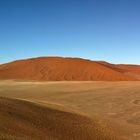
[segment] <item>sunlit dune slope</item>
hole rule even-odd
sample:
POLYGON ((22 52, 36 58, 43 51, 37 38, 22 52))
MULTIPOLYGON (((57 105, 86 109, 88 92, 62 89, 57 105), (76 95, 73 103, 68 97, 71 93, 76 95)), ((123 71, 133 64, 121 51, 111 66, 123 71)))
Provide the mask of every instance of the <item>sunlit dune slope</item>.
POLYGON ((51 57, 40 57, 42 58, 37 58, 22 60, 16 61, 9 63, 1 65, 0 66, 0 79, 12 79, 33 80, 39 80, 54 81, 58 80, 63 81, 90 81, 90 80, 97 81, 120 81, 135 80, 139 80, 131 75, 129 75, 125 74, 125 70, 108 63, 105 64, 101 62, 92 61, 78 58, 71 58, 51 57))
POLYGON ((61 109, 59 109, 59 107, 42 106, 38 104, 26 101, 21 100, 4 98, 0 98, 0 139, 9 140, 13 139, 16 140, 120 140, 123 138, 119 137, 117 138, 114 133, 112 129, 108 127, 104 124, 95 122, 95 121, 83 115, 78 114, 72 111, 68 111, 61 109))

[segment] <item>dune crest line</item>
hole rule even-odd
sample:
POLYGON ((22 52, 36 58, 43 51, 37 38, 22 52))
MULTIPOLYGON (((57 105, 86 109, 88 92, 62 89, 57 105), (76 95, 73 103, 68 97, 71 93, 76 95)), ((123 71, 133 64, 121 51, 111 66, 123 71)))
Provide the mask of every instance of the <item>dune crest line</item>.
POLYGON ((52 57, 42 57, 38 58, 33 58, 24 60, 20 60, 0 65, 0 79, 12 79, 27 80, 48 81, 135 81, 140 80, 140 66, 136 65, 118 65, 112 64, 102 61, 94 61, 78 58, 72 58, 52 57))

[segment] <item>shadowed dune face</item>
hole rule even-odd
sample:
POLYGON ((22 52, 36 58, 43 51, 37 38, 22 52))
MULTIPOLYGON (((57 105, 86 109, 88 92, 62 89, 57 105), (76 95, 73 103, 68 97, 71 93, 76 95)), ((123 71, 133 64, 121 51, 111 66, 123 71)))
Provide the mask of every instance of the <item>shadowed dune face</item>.
POLYGON ((117 65, 118 68, 123 69, 129 72, 140 75, 140 66, 138 65, 125 65, 121 64, 123 65, 117 65))
POLYGON ((4 98, 0 98, 0 139, 9 140, 13 139, 16 140, 119 140, 123 139, 120 137, 116 137, 114 132, 108 127, 104 124, 99 123, 83 115, 81 115, 71 111, 69 112, 61 109, 61 110, 56 106, 50 107, 49 105, 47 106, 42 106, 38 104, 21 100, 4 98))
POLYGON ((140 79, 140 66, 138 65, 117 65, 117 67, 126 71, 127 75, 129 75, 136 78, 136 79, 140 79))
POLYGON ((17 61, 6 64, 0 65, 0 79, 12 79, 33 80, 38 80, 55 81, 59 80, 60 81, 91 81, 89 80, 98 81, 122 81, 135 80, 140 79, 133 75, 133 71, 130 71, 131 74, 127 74, 128 70, 119 66, 107 63, 108 62, 99 62, 81 59, 79 58, 71 58, 51 57, 43 57, 41 58, 37 58, 17 61))

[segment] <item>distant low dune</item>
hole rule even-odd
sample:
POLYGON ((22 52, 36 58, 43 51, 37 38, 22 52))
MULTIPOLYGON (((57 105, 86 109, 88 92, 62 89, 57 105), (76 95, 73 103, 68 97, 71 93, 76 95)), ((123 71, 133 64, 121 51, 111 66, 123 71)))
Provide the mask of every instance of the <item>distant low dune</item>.
POLYGON ((38 104, 26 101, 14 99, 4 98, 0 98, 0 139, 9 140, 63 140, 122 140, 122 138, 120 137, 116 137, 115 134, 111 128, 105 126, 105 124, 98 123, 91 119, 85 116, 71 111, 67 111, 63 110, 58 107, 42 106, 38 104))
POLYGON ((140 79, 139 74, 140 76, 140 66, 136 66, 130 65, 131 66, 118 65, 114 65, 106 62, 100 61, 93 61, 77 58, 71 58, 51 57, 39 57, 41 58, 37 58, 22 60, 20 60, 5 64, 1 65, 0 66, 0 79, 14 79, 27 80, 31 80, 60 81, 131 81, 138 80, 140 79))

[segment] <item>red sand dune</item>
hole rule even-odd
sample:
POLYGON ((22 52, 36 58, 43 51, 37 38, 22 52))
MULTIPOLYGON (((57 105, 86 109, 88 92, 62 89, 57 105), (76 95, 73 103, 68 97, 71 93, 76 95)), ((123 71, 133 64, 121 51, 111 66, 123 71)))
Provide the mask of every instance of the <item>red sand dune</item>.
POLYGON ((126 74, 132 77, 136 77, 135 78, 140 80, 140 66, 138 65, 125 65, 121 64, 123 65, 117 65, 117 67, 122 69, 126 71, 126 74))
POLYGON ((0 79, 11 79, 32 80, 38 80, 55 81, 59 80, 62 81, 66 80, 67 81, 91 81, 89 80, 96 81, 128 81, 139 80, 140 72, 140 66, 130 65, 116 65, 101 61, 93 61, 77 58, 72 58, 52 57, 39 57, 41 58, 37 58, 22 60, 20 60, 5 64, 1 65, 0 66, 0 79))
POLYGON ((139 75, 140 75, 140 66, 138 65, 117 65, 118 68, 124 69, 129 72, 139 75))

